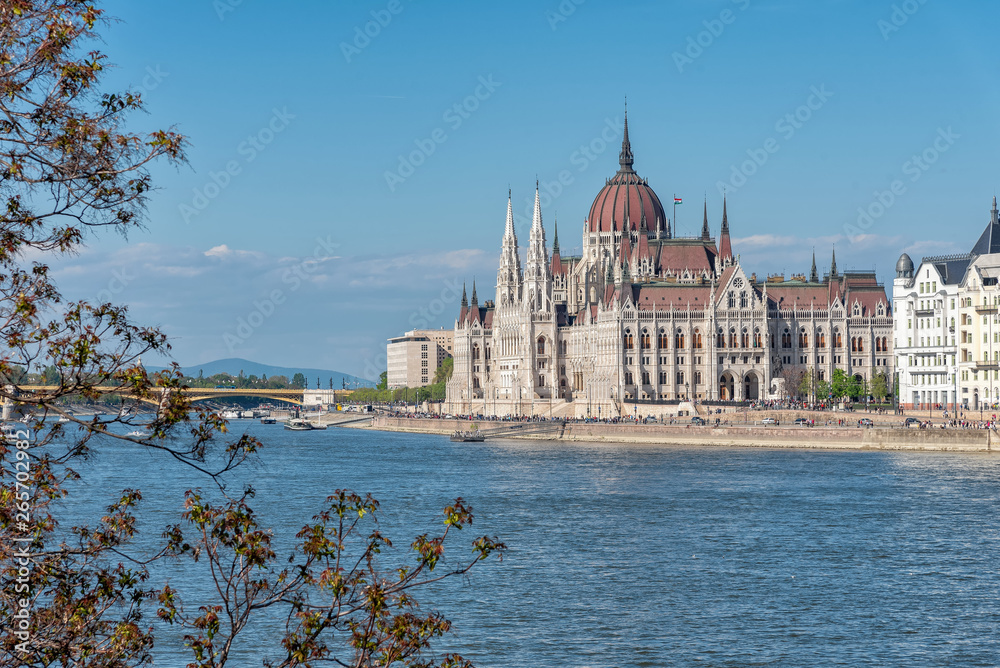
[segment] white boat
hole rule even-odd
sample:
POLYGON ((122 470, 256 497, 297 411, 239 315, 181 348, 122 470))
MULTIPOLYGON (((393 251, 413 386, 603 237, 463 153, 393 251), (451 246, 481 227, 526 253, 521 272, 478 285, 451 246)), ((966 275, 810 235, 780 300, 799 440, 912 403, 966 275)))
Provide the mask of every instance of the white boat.
POLYGON ((289 419, 284 425, 284 428, 288 430, 299 431, 305 431, 312 430, 315 428, 311 423, 306 420, 297 418, 289 419))
POLYGON ((226 409, 221 413, 221 417, 226 420, 231 420, 238 419, 242 416, 239 411, 230 409, 226 409))

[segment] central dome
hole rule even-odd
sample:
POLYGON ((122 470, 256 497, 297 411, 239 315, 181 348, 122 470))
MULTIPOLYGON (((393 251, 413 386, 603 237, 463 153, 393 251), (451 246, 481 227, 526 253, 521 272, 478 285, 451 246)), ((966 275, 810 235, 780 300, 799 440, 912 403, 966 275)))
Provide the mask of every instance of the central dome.
POLYGON ((634 161, 629 139, 627 119, 627 114, 624 123, 624 135, 622 149, 620 156, 620 169, 613 178, 609 180, 594 200, 588 218, 588 228, 590 232, 608 232, 623 229, 627 222, 630 230, 639 231, 643 226, 648 230, 666 229, 667 221, 663 207, 657 195, 644 179, 640 178, 633 168, 634 161))

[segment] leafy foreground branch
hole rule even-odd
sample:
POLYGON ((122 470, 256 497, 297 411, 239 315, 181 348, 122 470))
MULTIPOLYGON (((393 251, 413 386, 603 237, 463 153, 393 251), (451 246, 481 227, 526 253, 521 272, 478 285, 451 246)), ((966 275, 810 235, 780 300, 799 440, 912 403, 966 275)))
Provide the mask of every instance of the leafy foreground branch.
POLYGON ((397 665, 454 668, 472 666, 459 655, 448 655, 436 662, 426 657, 432 640, 450 631, 450 622, 436 612, 421 614, 411 591, 452 576, 467 574, 475 564, 496 554, 501 560, 506 547, 495 538, 481 537, 473 541, 471 554, 450 567, 444 567, 447 536, 472 524, 473 514, 460 498, 444 510, 444 531, 437 536, 420 535, 412 542, 413 564, 385 572, 379 568, 380 555, 393 545, 378 529, 378 501, 341 489, 327 499, 328 506, 295 536, 302 542, 280 571, 269 533, 261 528, 248 502, 254 492, 248 489, 241 497, 216 506, 205 500, 199 491, 187 491, 184 516, 191 539, 187 540, 183 529, 177 525, 167 532, 169 554, 208 564, 218 600, 187 611, 177 591, 168 586, 159 594, 159 618, 188 630, 184 640, 195 658, 189 666, 212 668, 224 666, 231 657, 236 639, 259 611, 280 606, 284 620, 283 659, 264 659, 265 667, 306 666, 324 662, 356 667, 397 665), (337 653, 336 647, 346 648, 346 655, 337 653))
POLYGON ((444 569, 444 543, 450 533, 471 524, 472 514, 460 501, 445 511, 445 530, 437 537, 420 536, 412 546, 416 561, 406 568, 381 572, 380 557, 391 545, 378 531, 375 501, 343 492, 298 536, 302 543, 290 564, 278 571, 269 531, 261 527, 247 503, 251 492, 215 507, 195 491, 187 495, 182 526, 170 527, 158 547, 137 549, 137 512, 142 499, 139 479, 89 525, 65 527, 58 520, 81 476, 73 467, 106 438, 125 442, 127 459, 138 453, 159 453, 159 466, 176 466, 225 494, 223 476, 260 452, 261 444, 248 436, 232 438, 220 417, 192 405, 178 369, 149 376, 138 361, 142 355, 170 356, 170 345, 161 331, 133 323, 125 306, 65 302, 50 274, 48 262, 70 258, 102 229, 124 235, 142 228, 153 187, 150 169, 154 162, 184 163, 187 140, 170 129, 137 134, 126 129, 132 116, 145 110, 140 92, 104 93, 99 86, 107 57, 94 49, 108 21, 96 0, 0 0, 0 402, 19 405, 29 415, 15 438, 0 437, 0 666, 115 668, 152 665, 155 638, 151 605, 165 622, 185 630, 194 666, 226 666, 243 629, 258 615, 287 607, 284 644, 261 652, 275 657, 270 665, 465 666, 461 657, 445 657, 436 665, 424 659, 431 640, 448 631, 449 623, 437 614, 421 615, 410 592, 445 577, 462 573, 492 554, 502 555, 504 546, 492 539, 476 540, 470 558, 444 569), (215 587, 214 598, 189 611, 182 604, 198 595, 153 582, 151 565, 167 559, 186 559, 185 574, 206 568, 215 587), (119 415, 82 418, 66 413, 68 398, 101 399, 110 393, 124 397, 119 415), (49 392, 29 393, 21 386, 30 372, 44 370, 49 392), (46 419, 56 414, 69 420, 62 424, 46 419), (148 437, 127 435, 140 428, 148 437))

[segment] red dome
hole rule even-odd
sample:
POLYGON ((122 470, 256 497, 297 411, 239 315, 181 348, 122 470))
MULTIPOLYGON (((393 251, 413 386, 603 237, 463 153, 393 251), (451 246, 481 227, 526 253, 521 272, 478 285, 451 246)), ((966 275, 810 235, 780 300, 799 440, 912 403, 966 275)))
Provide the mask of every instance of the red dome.
POLYGON ((623 228, 626 219, 630 224, 630 229, 639 230, 644 219, 646 230, 655 231, 659 224, 665 231, 667 222, 663 207, 655 192, 633 172, 629 174, 620 171, 600 192, 595 199, 588 218, 590 232, 605 232, 623 228))
POLYGON ((655 231, 659 224, 665 231, 667 222, 662 204, 656 194, 644 179, 640 178, 633 169, 633 158, 628 135, 628 124, 626 115, 622 151, 620 155, 620 169, 613 178, 609 180, 597 196, 591 208, 588 219, 590 232, 605 232, 622 229, 627 219, 631 230, 639 230, 644 220, 646 230, 655 231))

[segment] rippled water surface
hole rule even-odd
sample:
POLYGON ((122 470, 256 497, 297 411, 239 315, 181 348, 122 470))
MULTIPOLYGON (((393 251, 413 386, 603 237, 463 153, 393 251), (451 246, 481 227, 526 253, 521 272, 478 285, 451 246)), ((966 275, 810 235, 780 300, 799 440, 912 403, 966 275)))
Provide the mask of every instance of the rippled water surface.
MULTIPOLYGON (((270 443, 260 463, 233 479, 252 482, 259 492, 252 506, 284 541, 302 526, 336 487, 372 493, 382 502, 386 530, 402 548, 417 534, 440 527, 439 510, 458 495, 474 506, 476 534, 496 534, 511 547, 504 563, 489 562, 465 578, 428 592, 424 598, 456 623, 456 633, 438 648, 460 652, 481 667, 911 665, 988 666, 1000 664, 1000 588, 997 575, 1000 461, 992 456, 879 452, 828 452, 515 442, 451 443, 446 437, 331 429, 323 432, 287 432, 278 427, 234 423, 270 443)), ((66 512, 67 520, 108 501, 115 490, 140 483, 146 497, 142 527, 148 538, 176 519, 184 489, 206 484, 157 453, 128 454, 122 446, 109 445, 81 469, 86 475, 66 512)), ((253 628, 252 640, 240 653, 239 666, 259 665, 269 632, 253 628)), ((157 666, 183 665, 186 660, 168 631, 161 632, 157 666)), ((176 567, 168 574, 179 589, 204 590, 204 577, 176 567)))

